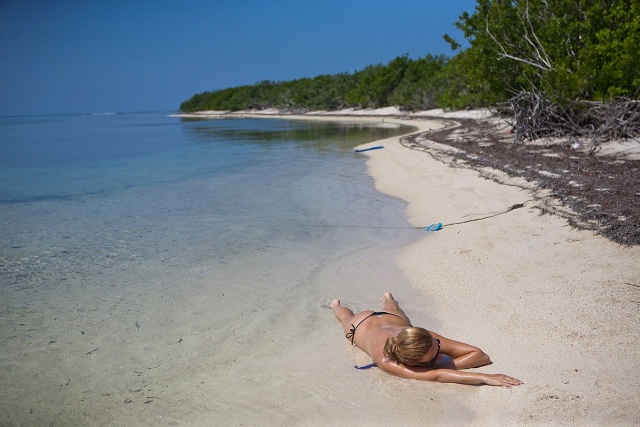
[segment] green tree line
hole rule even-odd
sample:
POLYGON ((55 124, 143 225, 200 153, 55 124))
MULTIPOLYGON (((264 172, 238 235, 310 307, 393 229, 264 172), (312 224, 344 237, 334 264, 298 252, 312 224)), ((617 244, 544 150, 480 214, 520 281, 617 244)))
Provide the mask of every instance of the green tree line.
POLYGON ((461 15, 455 25, 462 31, 469 47, 461 50, 461 44, 448 35, 443 35, 455 52, 450 56, 428 54, 415 60, 403 54, 385 64, 370 65, 356 72, 325 75, 288 81, 269 81, 197 94, 181 104, 180 109, 186 112, 209 110, 236 110, 275 108, 292 111, 337 110, 344 108, 376 108, 395 106, 408 110, 423 110, 437 107, 456 108, 492 106, 505 101, 522 91, 537 91, 557 104, 572 100, 607 101, 622 96, 637 97, 640 84, 640 0, 477 0, 474 12, 461 15))
POLYGON ((385 65, 370 65, 359 71, 352 73, 326 74, 311 78, 304 78, 288 81, 263 81, 256 84, 235 87, 197 94, 181 104, 180 109, 187 112, 209 110, 238 110, 275 108, 293 111, 326 110, 337 110, 345 108, 377 108, 393 105, 400 105, 404 108, 416 110, 434 108, 441 91, 438 81, 448 59, 443 55, 439 56, 427 55, 416 60, 410 59, 406 54, 396 58, 385 65))

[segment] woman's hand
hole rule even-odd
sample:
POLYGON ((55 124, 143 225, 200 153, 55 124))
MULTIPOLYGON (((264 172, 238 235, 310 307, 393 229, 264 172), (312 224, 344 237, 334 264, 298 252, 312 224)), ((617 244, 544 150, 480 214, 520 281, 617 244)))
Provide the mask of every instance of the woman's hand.
POLYGON ((515 378, 502 374, 483 374, 484 383, 488 385, 495 386, 499 386, 508 387, 517 386, 523 384, 523 382, 515 378))

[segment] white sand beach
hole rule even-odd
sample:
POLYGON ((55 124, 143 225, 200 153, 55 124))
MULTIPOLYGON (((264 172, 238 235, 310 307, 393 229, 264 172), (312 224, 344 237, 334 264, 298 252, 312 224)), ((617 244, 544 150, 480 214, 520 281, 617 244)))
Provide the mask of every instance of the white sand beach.
MULTIPOLYGON (((387 143, 386 150, 370 154, 369 164, 380 191, 400 197, 409 202, 409 220, 416 226, 440 221, 446 224, 472 218, 467 216, 499 212, 517 203, 527 202, 525 207, 486 220, 448 227, 404 249, 396 261, 415 288, 419 289, 440 324, 437 332, 479 345, 490 355, 494 364, 481 370, 493 373, 504 373, 521 379, 526 384, 512 389, 479 388, 459 398, 474 414, 472 425, 637 425, 640 421, 640 387, 634 377, 640 367, 640 314, 639 305, 640 251, 638 247, 622 247, 590 232, 574 230, 561 218, 540 214, 529 192, 516 186, 503 185, 479 177, 476 171, 450 168, 425 154, 387 143)), ((439 421, 447 425, 447 413, 439 421)), ((401 299, 403 291, 394 289, 401 299)))
MULTIPOLYGON (((424 152, 402 146, 397 137, 371 143, 385 148, 362 153, 379 191, 407 201, 406 218, 416 228, 440 222, 445 226, 435 233, 417 229, 409 244, 382 247, 362 242, 362 249, 352 253, 331 253, 332 241, 323 242, 316 257, 323 259, 323 267, 308 277, 296 256, 286 260, 290 272, 271 268, 278 252, 255 251, 248 269, 245 261, 231 258, 216 270, 203 263, 176 267, 160 259, 130 261, 148 273, 148 280, 135 289, 130 287, 126 265, 113 276, 109 289, 86 283, 78 300, 61 304, 71 308, 65 313, 48 311, 55 304, 45 290, 17 326, 5 324, 8 346, 3 352, 6 418, 0 424, 63 425, 66 419, 86 425, 260 425, 537 426, 640 425, 640 387, 635 376, 640 371, 640 247, 621 247, 594 233, 572 229, 563 218, 540 214, 534 194, 506 178, 502 184, 486 179, 471 169, 453 168, 424 152), (335 297, 354 310, 381 308, 383 292, 391 290, 414 324, 480 347, 491 356, 493 364, 478 371, 507 374, 525 382, 514 388, 480 387, 422 382, 393 377, 375 369, 357 370, 352 366, 370 364, 368 356, 349 344, 327 304, 335 297), (457 225, 450 224, 493 214, 524 202, 526 206, 483 220, 457 225), (263 283, 267 280, 284 285, 255 292, 243 284, 263 283), (219 284, 219 277, 234 277, 233 283, 219 284)), ((422 132, 442 125, 419 114, 404 118, 390 117, 388 111, 337 117, 319 113, 286 119, 341 120, 412 125, 422 132)), ((197 115, 213 118, 223 113, 197 115)), ((249 117, 249 111, 234 116, 249 117)))

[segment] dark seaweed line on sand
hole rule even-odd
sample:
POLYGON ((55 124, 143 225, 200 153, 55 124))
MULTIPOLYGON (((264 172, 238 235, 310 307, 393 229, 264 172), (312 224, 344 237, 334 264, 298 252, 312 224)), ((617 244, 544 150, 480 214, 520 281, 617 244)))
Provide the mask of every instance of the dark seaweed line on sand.
POLYGON ((403 145, 410 148, 426 151, 435 158, 452 166, 469 168, 479 171, 484 176, 482 169, 489 168, 501 171, 512 177, 520 177, 534 184, 534 188, 548 190, 550 194, 535 197, 553 202, 537 207, 544 213, 556 214, 566 218, 571 226, 581 229, 592 230, 619 244, 640 246, 640 160, 618 159, 607 156, 590 156, 585 152, 573 150, 570 143, 546 146, 512 142, 513 136, 498 129, 496 125, 487 121, 470 119, 445 119, 433 116, 432 120, 446 123, 446 128, 407 136, 400 139, 403 145), (453 147, 460 151, 440 152, 432 146, 431 141, 453 147), (569 209, 558 209, 558 205, 569 209))

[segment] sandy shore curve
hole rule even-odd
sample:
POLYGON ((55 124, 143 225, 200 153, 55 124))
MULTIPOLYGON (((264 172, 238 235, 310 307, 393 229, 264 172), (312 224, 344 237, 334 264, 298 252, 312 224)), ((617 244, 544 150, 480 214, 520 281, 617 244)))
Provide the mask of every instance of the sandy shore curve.
POLYGON ((490 354, 495 364, 483 369, 492 373, 504 373, 520 378, 526 385, 508 390, 485 387, 464 399, 476 415, 471 425, 638 425, 639 421, 640 388, 633 373, 640 371, 640 301, 640 248, 622 247, 590 232, 572 229, 564 219, 540 213, 530 192, 517 186, 500 184, 480 177, 476 171, 451 167, 430 157, 427 153, 411 150, 398 143, 387 143, 384 150, 369 153, 368 163, 379 191, 407 200, 409 221, 417 227, 442 222, 443 229, 405 248, 396 260, 414 287, 421 291, 442 323, 440 332, 478 345, 490 354), (502 211, 522 202, 525 207, 484 220, 453 226, 445 225, 502 211))
MULTIPOLYGON (((524 385, 512 389, 434 384, 426 388, 412 381, 385 376, 372 370, 357 377, 366 396, 368 387, 394 394, 389 414, 404 414, 399 423, 409 425, 428 418, 428 425, 467 425, 482 426, 505 425, 640 425, 640 388, 634 375, 640 370, 640 261, 640 247, 623 247, 591 232, 571 228, 563 217, 542 214, 531 186, 503 176, 500 183, 481 177, 477 171, 450 165, 429 155, 429 150, 443 150, 436 144, 422 151, 409 149, 396 137, 363 146, 384 145, 384 149, 364 152, 378 191, 406 200, 408 221, 416 228, 442 222, 442 230, 424 233, 423 237, 401 249, 394 260, 404 274, 403 287, 394 282, 388 286, 412 318, 420 322, 431 321, 436 332, 479 346, 491 356, 493 364, 480 370, 514 376, 524 381, 524 385), (414 402, 425 393, 432 395, 429 416, 415 404, 399 404, 403 399, 414 402), (466 220, 488 217, 471 223, 466 220)), ((454 118, 469 112, 447 113, 441 111, 398 117, 396 110, 380 111, 352 111, 336 115, 319 112, 300 115, 277 115, 278 111, 226 113, 205 111, 193 117, 266 117, 312 120, 340 120, 405 124, 416 127, 417 133, 443 126, 438 117, 454 118)), ((359 425, 354 407, 345 416, 344 423, 359 425)), ((371 289, 362 289, 362 300, 372 300, 371 289)), ((330 352, 333 357, 341 357, 342 348, 330 352)), ((344 354, 346 365, 353 358, 344 354)))
MULTIPOLYGON (((480 177, 477 171, 452 167, 422 152, 409 149, 401 145, 398 137, 371 145, 383 144, 385 149, 367 152, 369 168, 379 191, 408 201, 408 220, 416 227, 442 222, 445 226, 402 250, 396 261, 416 290, 423 295, 441 325, 439 332, 479 346, 490 354, 494 363, 483 371, 512 375, 522 379, 525 385, 511 389, 483 387, 472 393, 462 392, 453 398, 475 413, 469 425, 639 425, 640 388, 634 376, 640 369, 640 294, 640 248, 620 246, 590 232, 572 229, 563 218, 540 214, 533 194, 514 180, 502 184, 480 177), (457 225, 446 225, 501 212, 517 203, 526 206, 488 219, 457 225)), ((420 133, 441 124, 415 118, 408 120, 387 118, 383 120, 417 126, 420 133)), ((436 424, 447 425, 457 417, 444 411, 436 424)), ((402 300, 403 289, 391 289, 398 298, 402 300)), ((381 121, 380 117, 357 117, 361 120, 381 121)))

